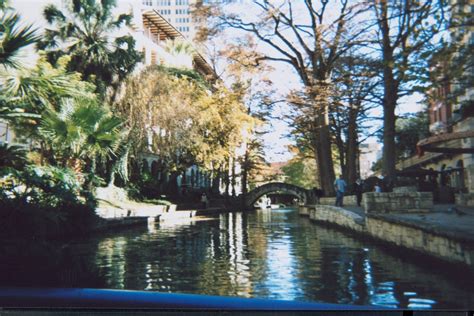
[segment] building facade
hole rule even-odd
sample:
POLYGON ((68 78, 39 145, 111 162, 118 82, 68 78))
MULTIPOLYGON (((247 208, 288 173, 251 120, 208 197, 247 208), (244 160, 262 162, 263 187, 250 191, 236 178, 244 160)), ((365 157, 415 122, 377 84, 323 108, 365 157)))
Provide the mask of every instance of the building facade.
MULTIPOLYGON (((437 184, 440 188, 439 195, 442 200, 448 202, 455 202, 464 205, 474 205, 474 89, 471 84, 474 73, 472 57, 472 49, 474 42, 473 26, 456 27, 451 35, 453 41, 459 43, 457 50, 450 58, 446 59, 446 54, 434 58, 432 66, 432 80, 435 84, 429 93, 429 106, 430 130, 431 136, 418 142, 419 156, 408 159, 398 164, 399 169, 421 168, 438 171, 437 184), (469 57, 462 65, 463 71, 454 77, 450 68, 457 67, 455 63, 461 53, 467 53, 469 57)), ((474 0, 460 2, 456 1, 451 2, 457 15, 470 17, 474 11, 474 0)))

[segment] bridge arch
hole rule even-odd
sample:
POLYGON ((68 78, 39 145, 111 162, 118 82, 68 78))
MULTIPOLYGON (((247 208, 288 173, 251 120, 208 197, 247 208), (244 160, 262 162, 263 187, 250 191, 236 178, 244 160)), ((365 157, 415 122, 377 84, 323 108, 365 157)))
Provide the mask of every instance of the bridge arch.
POLYGON ((307 204, 310 197, 309 191, 303 188, 291 184, 276 182, 268 183, 258 187, 247 193, 245 200, 245 207, 248 209, 252 208, 254 204, 258 199, 264 195, 271 193, 278 193, 289 194, 299 198, 302 203, 307 204))

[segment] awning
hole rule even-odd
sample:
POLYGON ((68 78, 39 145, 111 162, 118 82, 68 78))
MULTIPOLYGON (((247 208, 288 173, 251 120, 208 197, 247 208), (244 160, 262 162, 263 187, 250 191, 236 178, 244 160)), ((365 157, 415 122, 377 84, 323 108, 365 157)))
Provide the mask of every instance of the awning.
POLYGON ((443 134, 430 137, 422 140, 418 142, 417 147, 417 153, 421 156, 426 152, 448 153, 455 154, 470 153, 474 153, 474 147, 462 147, 462 144, 460 143, 456 146, 449 146, 448 142, 455 140, 470 138, 474 138, 474 131, 465 131, 463 132, 456 132, 443 134))

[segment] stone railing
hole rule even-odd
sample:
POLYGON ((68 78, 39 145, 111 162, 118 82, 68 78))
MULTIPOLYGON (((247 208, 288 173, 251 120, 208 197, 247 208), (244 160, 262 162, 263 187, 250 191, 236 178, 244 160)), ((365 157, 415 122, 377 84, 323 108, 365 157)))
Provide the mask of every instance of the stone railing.
POLYGON ((474 193, 458 193, 460 194, 455 194, 455 204, 461 206, 467 206, 474 207, 474 193))
POLYGON ((316 205, 309 209, 309 215, 310 219, 319 222, 324 222, 330 224, 336 225, 359 232, 365 232, 365 227, 364 218, 358 214, 348 211, 338 207, 325 205, 316 205))
MULTIPOLYGON (((357 206, 357 199, 355 195, 346 195, 348 196, 344 196, 343 203, 344 205, 349 206, 357 206)), ((321 197, 319 200, 319 204, 324 205, 335 205, 336 197, 321 197)))
POLYGON ((383 193, 369 192, 363 194, 363 204, 366 213, 370 213, 411 212, 428 211, 433 208, 433 194, 430 192, 399 192, 383 193))

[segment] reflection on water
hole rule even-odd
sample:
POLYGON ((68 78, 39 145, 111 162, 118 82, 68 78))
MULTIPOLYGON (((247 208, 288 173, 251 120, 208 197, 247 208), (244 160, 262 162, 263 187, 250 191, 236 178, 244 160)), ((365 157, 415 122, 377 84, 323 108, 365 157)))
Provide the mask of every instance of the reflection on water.
MULTIPOLYGON (((464 272, 460 276, 455 268, 445 268, 439 271, 430 268, 430 262, 417 262, 400 254, 394 255, 375 243, 353 238, 346 234, 310 223, 307 218, 301 218, 293 210, 262 210, 250 213, 222 214, 215 218, 204 220, 188 220, 173 224, 149 223, 147 228, 138 228, 92 239, 67 246, 68 252, 57 251, 54 256, 42 256, 42 268, 32 265, 34 259, 18 256, 9 256, 11 264, 22 265, 26 272, 17 269, 7 275, 2 268, 0 275, 0 285, 43 285, 40 280, 47 275, 52 286, 106 287, 120 289, 148 290, 233 296, 315 301, 335 303, 417 308, 469 308, 474 306, 473 285, 469 282, 474 276, 472 271, 464 272), (82 276, 69 278, 69 283, 65 284, 62 275, 66 272, 82 276)), ((63 244, 54 249, 65 249, 63 244)))

